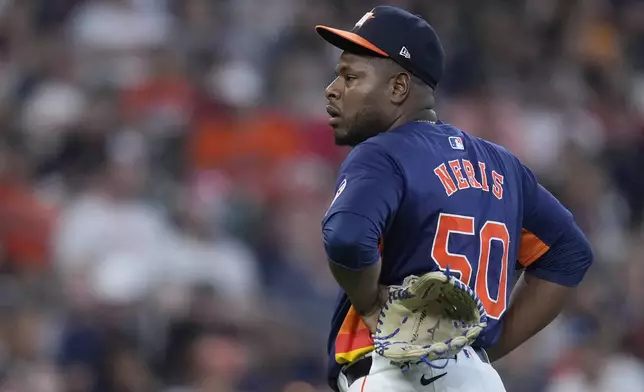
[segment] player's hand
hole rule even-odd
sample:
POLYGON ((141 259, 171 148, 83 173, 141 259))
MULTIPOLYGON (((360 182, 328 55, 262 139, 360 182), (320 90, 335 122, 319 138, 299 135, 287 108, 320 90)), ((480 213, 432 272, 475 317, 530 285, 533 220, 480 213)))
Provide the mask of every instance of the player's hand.
POLYGON ((388 290, 387 286, 380 286, 379 288, 378 295, 371 309, 369 309, 361 314, 361 318, 372 334, 375 334, 379 319, 382 308, 388 298, 388 290))

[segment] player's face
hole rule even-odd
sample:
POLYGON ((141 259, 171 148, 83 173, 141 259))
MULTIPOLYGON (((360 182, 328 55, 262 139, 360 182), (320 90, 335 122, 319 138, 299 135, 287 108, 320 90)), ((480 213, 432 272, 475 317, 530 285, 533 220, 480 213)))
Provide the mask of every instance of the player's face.
POLYGON ((328 102, 327 111, 331 117, 328 122, 334 130, 335 145, 354 146, 369 138, 385 131, 391 123, 388 119, 387 95, 389 79, 380 72, 372 58, 344 52, 341 56, 336 69, 336 78, 325 90, 328 102))

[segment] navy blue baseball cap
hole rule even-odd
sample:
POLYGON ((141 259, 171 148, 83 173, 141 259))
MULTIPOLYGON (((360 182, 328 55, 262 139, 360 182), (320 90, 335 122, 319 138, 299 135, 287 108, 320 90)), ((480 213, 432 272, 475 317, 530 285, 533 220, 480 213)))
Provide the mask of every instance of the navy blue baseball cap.
POLYGON ((391 58, 395 62, 430 86, 435 88, 442 76, 445 64, 445 54, 437 34, 431 26, 423 18, 396 7, 390 6, 377 6, 367 13, 359 20, 351 31, 342 30, 320 25, 316 26, 316 31, 323 39, 340 49, 350 52, 358 50, 366 50, 376 56, 391 58))

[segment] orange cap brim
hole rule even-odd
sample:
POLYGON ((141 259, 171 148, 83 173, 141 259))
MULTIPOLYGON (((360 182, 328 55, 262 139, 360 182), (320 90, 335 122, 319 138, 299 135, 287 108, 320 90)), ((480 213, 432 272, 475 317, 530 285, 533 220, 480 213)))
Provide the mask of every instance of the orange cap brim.
POLYGON ((351 46, 357 45, 383 57, 389 57, 389 55, 379 48, 364 38, 353 32, 342 30, 320 25, 315 27, 317 33, 325 40, 331 44, 343 50, 350 50, 351 46))

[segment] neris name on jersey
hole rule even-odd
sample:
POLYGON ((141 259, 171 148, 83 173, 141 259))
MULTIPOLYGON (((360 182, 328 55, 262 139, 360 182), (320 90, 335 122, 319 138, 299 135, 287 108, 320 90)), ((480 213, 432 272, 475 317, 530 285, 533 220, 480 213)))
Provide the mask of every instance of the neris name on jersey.
POLYGON ((503 188, 504 176, 493 170, 488 171, 484 162, 476 162, 480 173, 480 178, 478 178, 473 163, 466 159, 451 160, 446 163, 442 163, 433 170, 435 174, 441 182, 448 196, 451 196, 461 190, 473 188, 486 192, 490 192, 489 177, 491 180, 491 190, 495 197, 500 200, 503 198, 503 188))

